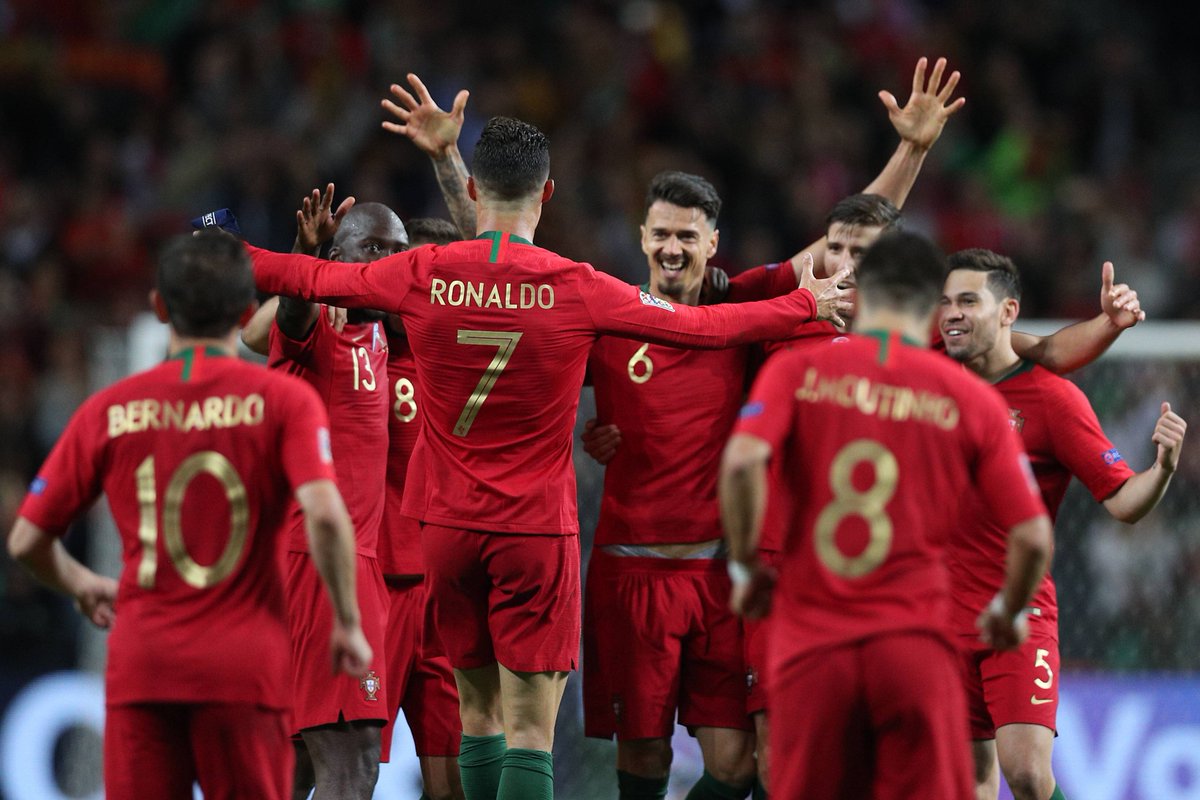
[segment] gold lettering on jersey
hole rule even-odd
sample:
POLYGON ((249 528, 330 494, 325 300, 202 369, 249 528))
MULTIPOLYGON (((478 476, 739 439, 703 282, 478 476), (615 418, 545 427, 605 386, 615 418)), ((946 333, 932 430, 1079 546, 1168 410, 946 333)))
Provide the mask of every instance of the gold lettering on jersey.
POLYGON ((935 426, 944 430, 954 430, 959 423, 960 412, 955 399, 924 390, 915 390, 911 387, 874 382, 869 378, 848 374, 832 376, 822 375, 816 367, 806 369, 803 383, 794 394, 800 402, 834 404, 843 408, 854 409, 865 415, 896 422, 912 421, 935 426))
POLYGON ((430 303, 440 305, 523 310, 535 308, 552 309, 555 301, 553 286, 547 284, 513 283, 494 284, 457 280, 446 281, 440 278, 432 278, 430 290, 430 303))
POLYGON ((257 393, 243 397, 235 395, 212 396, 189 403, 181 400, 164 402, 153 399, 136 400, 110 406, 107 410, 109 438, 116 438, 122 435, 147 431, 174 430, 185 432, 258 425, 264 420, 265 399, 257 393))

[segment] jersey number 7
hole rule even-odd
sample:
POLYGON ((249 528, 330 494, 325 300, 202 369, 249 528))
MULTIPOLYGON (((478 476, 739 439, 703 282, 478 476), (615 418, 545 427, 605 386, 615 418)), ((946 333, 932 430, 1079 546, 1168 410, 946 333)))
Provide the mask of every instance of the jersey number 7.
POLYGON ((453 430, 454 435, 463 437, 467 435, 481 407, 488 397, 500 375, 507 365, 523 333, 508 331, 461 330, 457 330, 457 342, 461 344, 491 346, 497 348, 497 352, 484 372, 462 411, 453 430))

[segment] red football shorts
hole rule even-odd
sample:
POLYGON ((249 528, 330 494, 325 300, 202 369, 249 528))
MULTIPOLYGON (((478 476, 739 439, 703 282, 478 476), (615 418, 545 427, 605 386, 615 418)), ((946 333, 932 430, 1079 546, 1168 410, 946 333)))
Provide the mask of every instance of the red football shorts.
POLYGON ((498 662, 513 672, 556 672, 574 670, 578 660, 580 625, 580 585, 578 536, 530 535, 473 531, 426 524, 421 532, 430 600, 437 631, 452 666, 466 671, 498 662))
POLYGON ((382 732, 385 761, 390 752, 393 731, 401 708, 413 736, 417 756, 458 756, 461 737, 461 726, 456 685, 448 660, 442 651, 439 638, 425 636, 426 629, 432 627, 425 584, 419 579, 390 579, 387 584, 389 607, 386 637, 386 655, 388 695, 395 708, 382 732))
POLYGON ((106 712, 104 744, 104 781, 108 800, 144 800, 148 798, 191 798, 193 782, 198 781, 205 797, 223 800, 238 798, 266 798, 270 800, 290 800, 294 757, 286 723, 287 711, 242 704, 151 703, 109 706, 106 712))
MULTIPOLYGON (((766 677, 768 673, 767 664, 767 644, 769 637, 770 617, 759 620, 743 620, 744 654, 746 669, 746 682, 749 689, 747 700, 747 714, 753 714, 766 711, 767 705, 766 677)), ((779 552, 759 549, 758 557, 761 564, 777 569, 782 557, 779 552)))
POLYGON ((596 549, 591 556, 585 595, 584 682, 585 735, 623 740, 670 737, 676 718, 685 726, 751 729, 746 710, 747 690, 740 620, 728 610, 730 585, 724 560, 613 556, 596 549))
POLYGON ((388 705, 384 678, 386 674, 384 633, 387 619, 387 594, 384 582, 375 558, 357 555, 356 587, 363 631, 374 655, 367 675, 360 679, 343 674, 333 675, 330 647, 333 619, 332 605, 310 555, 306 553, 288 552, 286 589, 291 640, 294 702, 292 728, 293 733, 309 728, 345 721, 378 720, 382 723, 388 718, 388 705))
POLYGON ((1012 651, 999 652, 988 648, 979 641, 977 636, 961 636, 963 679, 967 695, 971 738, 977 740, 995 739, 995 729, 1004 725, 1017 723, 1038 724, 1055 732, 1058 701, 1059 652, 1056 631, 1035 629, 1021 646, 1012 651))
POLYGON ((770 772, 771 796, 785 798, 873 798, 877 800, 962 800, 975 796, 965 703, 958 673, 957 654, 949 643, 928 632, 888 633, 837 647, 807 652, 788 659, 786 642, 772 641, 771 674, 769 678, 771 751, 770 772))

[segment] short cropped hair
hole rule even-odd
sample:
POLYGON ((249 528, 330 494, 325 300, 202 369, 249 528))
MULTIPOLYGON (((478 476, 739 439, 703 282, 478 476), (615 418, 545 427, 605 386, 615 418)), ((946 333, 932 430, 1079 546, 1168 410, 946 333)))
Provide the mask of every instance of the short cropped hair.
POLYGON ((987 273, 987 286, 998 301, 1008 298, 1021 302, 1022 289, 1019 272, 1015 264, 1010 258, 982 248, 970 248, 953 253, 947 259, 948 271, 963 269, 987 273))
POLYGON ((881 227, 885 232, 899 228, 901 214, 898 208, 887 198, 877 194, 859 193, 844 198, 833 207, 826 218, 827 227, 835 223, 852 226, 881 227))
POLYGON ((942 295, 946 270, 945 256, 930 240, 916 233, 894 231, 882 235, 866 250, 857 268, 858 293, 869 304, 923 315, 932 311, 942 295))
POLYGON ((414 218, 409 220, 406 227, 408 232, 411 248, 427 244, 445 245, 462 239, 461 234, 457 227, 450 221, 439 218, 414 218))
POLYGON ((645 205, 647 213, 654 202, 661 201, 683 208, 700 208, 708 221, 714 228, 723 202, 712 184, 701 176, 677 171, 663 171, 653 177, 647 192, 645 205))
POLYGON ((518 200, 541 190, 548 177, 550 160, 548 139, 536 126, 514 118, 497 116, 487 122, 475 147, 473 161, 473 176, 477 184, 488 194, 502 200, 518 200))
POLYGON ((213 229, 206 229, 193 234, 180 235, 171 239, 160 252, 157 269, 157 288, 166 306, 170 323, 176 332, 185 336, 214 338, 226 335, 237 326, 242 315, 255 299, 255 289, 250 258, 241 241, 223 232, 213 229))

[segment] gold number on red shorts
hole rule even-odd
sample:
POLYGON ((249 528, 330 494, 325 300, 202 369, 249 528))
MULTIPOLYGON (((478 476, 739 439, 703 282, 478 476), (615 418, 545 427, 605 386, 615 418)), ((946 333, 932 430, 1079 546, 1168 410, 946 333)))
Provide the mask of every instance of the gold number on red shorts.
POLYGON ((1054 673, 1046 658, 1050 653, 1049 649, 1036 649, 1035 662, 1035 669, 1040 668, 1044 668, 1047 676, 1045 680, 1035 677, 1034 680, 1035 685, 1042 689, 1050 689, 1053 683, 1054 673))
MULTIPOLYGON (((214 451, 203 451, 189 456, 176 470, 168 481, 163 504, 162 529, 166 551, 180 576, 189 585, 201 589, 214 585, 230 575, 240 559, 248 533, 249 509, 245 487, 234 467, 225 456, 214 451), (182 504, 191 481, 201 474, 209 474, 221 483, 224 488, 230 511, 230 535, 224 550, 211 566, 199 565, 188 553, 182 530, 182 504)), ((159 529, 156 517, 157 488, 155 481, 155 459, 153 455, 144 459, 135 472, 140 513, 138 537, 143 550, 138 569, 138 585, 144 588, 153 588, 157 567, 156 547, 159 529)))
POLYGON ((411 422, 416 416, 418 408, 415 398, 415 386, 409 378, 401 378, 396 381, 394 389, 395 399, 393 406, 393 412, 398 421, 406 423, 411 422))
POLYGON ((627 367, 627 372, 631 381, 636 384, 642 384, 648 381, 651 377, 653 373, 653 362, 647 355, 649 344, 648 342, 641 345, 628 362, 627 367), (637 364, 643 365, 643 371, 639 374, 637 371, 637 364))
POLYGON ((857 578, 868 574, 881 565, 888 555, 893 537, 893 524, 884 509, 895 493, 898 479, 898 462, 894 455, 880 442, 868 439, 860 439, 848 443, 837 453, 830 466, 829 481, 834 497, 821 511, 816 520, 814 542, 818 557, 829 570, 842 577, 857 578), (859 555, 851 557, 844 554, 836 544, 836 534, 839 526, 846 517, 861 517, 868 525, 869 536, 866 548, 859 555), (870 463, 874 469, 874 482, 866 491, 860 492, 853 486, 852 475, 855 467, 862 462, 870 463))
POLYGON ((507 365, 523 333, 510 331, 460 330, 457 333, 457 342, 461 344, 491 346, 497 348, 497 352, 484 372, 462 411, 453 430, 454 435, 463 437, 467 435, 480 409, 492 390, 498 378, 507 365))

